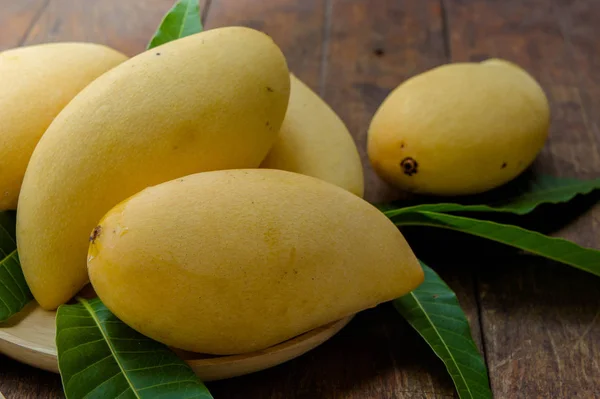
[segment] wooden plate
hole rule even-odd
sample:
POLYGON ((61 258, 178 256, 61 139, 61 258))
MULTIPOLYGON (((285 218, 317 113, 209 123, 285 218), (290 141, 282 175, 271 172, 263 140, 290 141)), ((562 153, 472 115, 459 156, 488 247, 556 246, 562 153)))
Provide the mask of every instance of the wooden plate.
MULTIPOLYGON (((297 357, 316 347, 330 338, 339 331, 351 320, 351 316, 310 331, 292 339, 267 349, 249 354, 216 357, 181 351, 176 351, 192 368, 203 381, 219 380, 256 372, 280 364, 297 357)), ((38 368, 58 373, 57 356, 55 342, 55 312, 42 310, 36 303, 32 302, 22 311, 4 323, 0 324, 0 352, 14 359, 38 368)))

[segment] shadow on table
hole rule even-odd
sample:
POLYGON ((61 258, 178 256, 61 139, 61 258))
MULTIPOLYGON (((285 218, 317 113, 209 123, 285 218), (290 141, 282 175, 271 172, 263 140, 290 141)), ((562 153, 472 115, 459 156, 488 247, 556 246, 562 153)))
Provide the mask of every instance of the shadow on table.
POLYGON ((452 395, 453 389, 451 379, 447 376, 443 365, 414 331, 396 312, 389 303, 366 311, 356 316, 342 331, 321 346, 297 359, 265 371, 233 379, 209 383, 209 388, 215 397, 232 398, 306 399, 395 397, 399 392, 413 393, 420 398, 424 390, 431 392, 435 386, 435 391, 452 395))

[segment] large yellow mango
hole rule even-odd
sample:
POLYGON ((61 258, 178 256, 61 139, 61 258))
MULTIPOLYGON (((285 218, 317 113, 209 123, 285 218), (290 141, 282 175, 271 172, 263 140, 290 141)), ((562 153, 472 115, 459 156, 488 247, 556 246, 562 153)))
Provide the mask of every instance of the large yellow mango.
POLYGON ((288 109, 277 141, 260 167, 285 170, 316 177, 337 185, 362 197, 364 190, 363 170, 359 154, 353 139, 343 122, 331 108, 315 93, 295 76, 291 74, 291 89, 288 109))
POLYGON ((126 56, 105 46, 89 43, 51 43, 17 48, 0 52, 0 210, 16 209, 20 188, 26 168, 32 153, 41 136, 56 116, 69 101, 88 84, 103 73, 126 60, 126 56))
POLYGON ((285 171, 266 169, 249 169, 199 173, 148 188, 115 207, 102 219, 92 235, 88 259, 89 276, 95 291, 110 310, 131 327, 154 339, 174 347, 202 353, 225 354, 241 353, 263 349, 311 329, 403 295, 417 287, 423 280, 422 269, 407 243, 393 223, 369 203, 339 187, 315 178, 285 171))
POLYGON ((101 217, 120 201, 149 186, 200 171, 234 168, 258 167, 273 144, 286 111, 289 94, 289 74, 283 54, 268 36, 249 28, 229 27, 211 30, 162 45, 132 58, 100 77, 83 90, 55 119, 34 151, 24 179, 17 216, 18 249, 25 276, 34 296, 43 308, 52 309, 68 300, 87 283, 86 260, 89 234, 101 217))
POLYGON ((368 154, 374 169, 381 177, 397 187, 411 192, 438 195, 463 195, 480 193, 497 187, 515 178, 532 163, 543 146, 548 135, 550 120, 550 109, 544 91, 531 75, 516 65, 506 61, 494 59, 479 63, 457 63, 444 65, 415 76, 398 86, 384 101, 372 119, 368 135, 368 154))

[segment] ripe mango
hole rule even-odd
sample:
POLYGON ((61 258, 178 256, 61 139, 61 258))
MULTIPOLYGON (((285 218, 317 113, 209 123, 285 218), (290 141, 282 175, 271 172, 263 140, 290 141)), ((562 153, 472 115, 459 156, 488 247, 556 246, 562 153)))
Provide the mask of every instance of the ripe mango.
POLYGON ((417 287, 423 280, 422 269, 403 236, 391 221, 369 203, 339 187, 315 178, 290 172, 270 169, 249 169, 199 173, 148 188, 116 206, 102 219, 92 234, 88 260, 90 280, 97 294, 111 311, 131 327, 152 338, 171 346, 191 351, 214 354, 233 354, 260 350, 322 325, 403 295, 417 287))
POLYGON ((341 187, 357 195, 362 197, 364 193, 364 182, 363 171, 360 157, 353 139, 343 122, 333 110, 314 92, 299 79, 291 74, 291 88, 288 108, 276 142, 260 167, 265 168, 280 169, 316 177, 341 187))
POLYGON ((31 155, 40 138, 55 117, 73 97, 98 76, 126 60, 126 56, 110 48, 98 44, 69 42, 34 45, 7 50, 0 53, 0 132, 0 211, 17 208, 17 202, 24 174, 31 155))
POLYGON ((88 282, 86 263, 89 234, 103 215, 119 202, 149 186, 200 171, 235 168, 257 168, 273 144, 284 117, 289 96, 289 74, 283 54, 267 35, 248 28, 228 27, 207 31, 170 42, 137 55, 95 80, 71 101, 52 123, 34 151, 24 179, 17 216, 18 247, 24 274, 34 296, 43 308, 52 309, 67 301, 88 282))
POLYGON ((403 83, 388 96, 377 111, 371 122, 368 135, 368 154, 375 171, 384 179, 400 188, 411 192, 438 195, 462 195, 479 193, 499 186, 515 178, 532 163, 543 146, 548 134, 550 119, 549 105, 544 92, 534 78, 518 66, 503 60, 494 59, 479 63, 458 63, 441 66, 416 76, 403 83))

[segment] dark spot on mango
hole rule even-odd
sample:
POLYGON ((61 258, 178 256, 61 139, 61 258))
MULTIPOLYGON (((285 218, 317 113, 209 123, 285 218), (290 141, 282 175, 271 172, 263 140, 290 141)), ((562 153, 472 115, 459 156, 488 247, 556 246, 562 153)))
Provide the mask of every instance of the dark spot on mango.
POLYGON ((160 56, 161 54, 162 53, 158 52, 157 51, 156 56, 160 56))
POLYGON ((95 227, 90 236, 89 239, 90 242, 94 243, 97 238, 101 235, 102 231, 102 226, 99 225, 95 227))
POLYGON ((412 158, 410 157, 406 157, 400 162, 400 166, 402 169, 404 174, 411 176, 417 173, 418 171, 418 162, 412 158))
POLYGON ((375 48, 373 52, 375 56, 380 57, 384 56, 385 54, 385 52, 383 48, 375 48))
POLYGON ((403 142, 400 143, 400 148, 405 148, 405 143, 403 142))
POLYGON ((268 87, 266 87, 267 91, 272 92, 274 92, 274 89, 270 87, 266 86, 268 87))
POLYGON ((505 162, 504 161, 501 167, 501 169, 503 169, 507 167, 507 163, 505 162))

